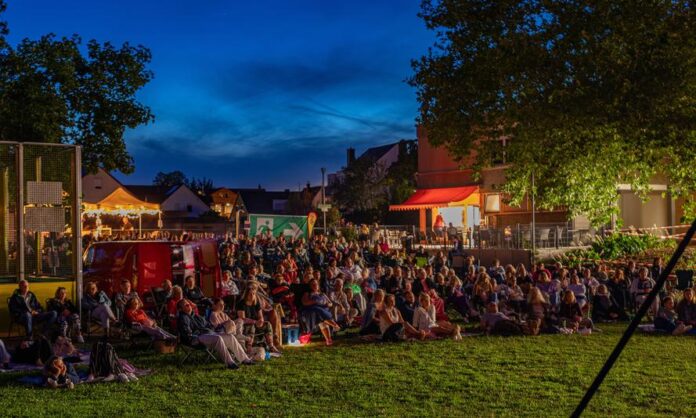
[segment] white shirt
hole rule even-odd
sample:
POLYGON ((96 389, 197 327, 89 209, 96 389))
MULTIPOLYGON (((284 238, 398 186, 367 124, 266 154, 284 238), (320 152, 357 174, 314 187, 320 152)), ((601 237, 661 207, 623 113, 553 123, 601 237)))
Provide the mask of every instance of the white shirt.
POLYGON ((427 311, 424 307, 418 307, 414 313, 413 320, 413 326, 420 331, 427 331, 436 326, 437 326, 435 309, 432 304, 427 311))

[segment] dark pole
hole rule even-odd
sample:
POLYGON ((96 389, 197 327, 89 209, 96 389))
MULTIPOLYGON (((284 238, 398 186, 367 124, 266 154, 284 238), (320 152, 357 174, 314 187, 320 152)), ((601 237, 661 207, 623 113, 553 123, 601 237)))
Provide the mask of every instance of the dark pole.
POLYGON ((655 299, 680 258, 696 232, 696 220, 694 220, 689 229, 657 281, 655 285, 641 306, 611 354, 571 416, 575 418, 579 418, 587 406, 618 358, 651 305, 655 299))

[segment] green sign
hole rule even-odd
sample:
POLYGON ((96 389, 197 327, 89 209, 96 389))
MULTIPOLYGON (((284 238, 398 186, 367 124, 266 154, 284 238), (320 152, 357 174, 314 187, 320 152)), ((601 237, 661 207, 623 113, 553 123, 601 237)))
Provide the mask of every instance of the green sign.
POLYGON ((275 238, 281 235, 288 237, 303 238, 308 238, 308 216, 302 216, 268 215, 256 214, 249 214, 250 228, 249 236, 266 235, 269 230, 275 238))

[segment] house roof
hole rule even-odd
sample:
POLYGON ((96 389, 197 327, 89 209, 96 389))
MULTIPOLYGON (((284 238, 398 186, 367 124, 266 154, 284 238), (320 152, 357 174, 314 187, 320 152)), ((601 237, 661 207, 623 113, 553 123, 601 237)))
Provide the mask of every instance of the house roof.
POLYGON ((125 187, 135 196, 139 199, 148 202, 157 203, 161 204, 173 193, 183 185, 181 185, 170 187, 165 187, 153 185, 126 185, 125 187))
POLYGON ((272 214, 278 212, 273 210, 273 200, 288 200, 290 195, 290 191, 268 191, 264 189, 230 189, 237 192, 241 197, 245 207, 248 213, 272 214))
POLYGON ((395 146, 398 146, 398 142, 393 143, 375 147, 369 148, 359 156, 358 160, 366 160, 377 161, 381 158, 395 146))

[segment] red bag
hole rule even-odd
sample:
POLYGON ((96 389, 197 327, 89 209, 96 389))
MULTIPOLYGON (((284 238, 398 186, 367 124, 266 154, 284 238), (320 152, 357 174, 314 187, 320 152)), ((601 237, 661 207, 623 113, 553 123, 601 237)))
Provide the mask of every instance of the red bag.
POLYGON ((311 340, 311 333, 304 333, 306 334, 301 334, 299 338, 299 342, 304 345, 304 344, 308 344, 311 340))

